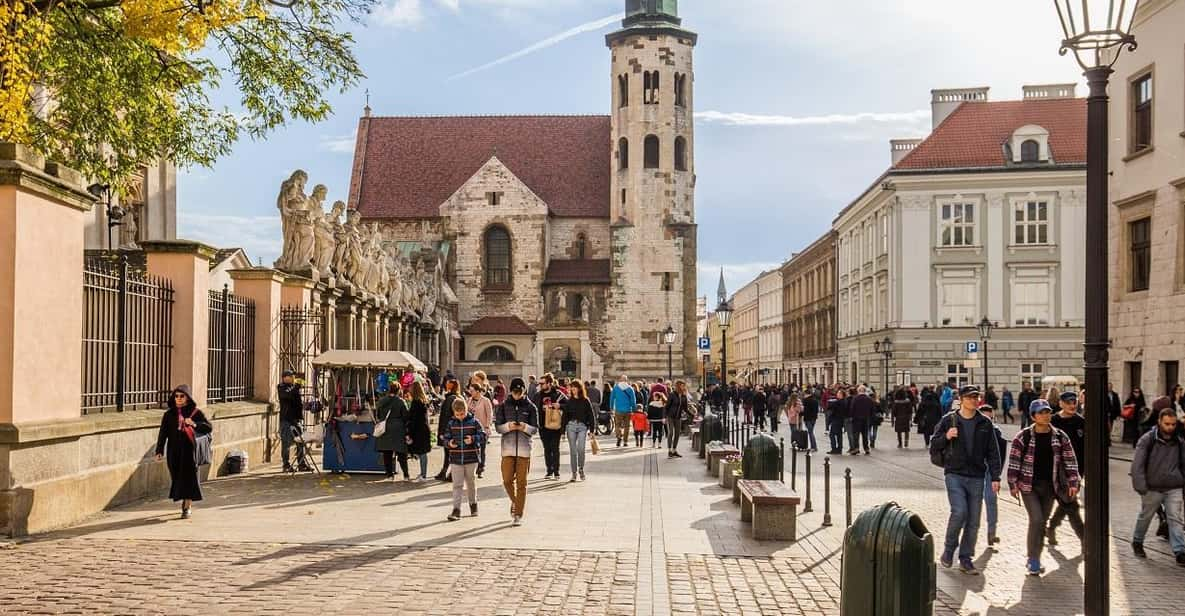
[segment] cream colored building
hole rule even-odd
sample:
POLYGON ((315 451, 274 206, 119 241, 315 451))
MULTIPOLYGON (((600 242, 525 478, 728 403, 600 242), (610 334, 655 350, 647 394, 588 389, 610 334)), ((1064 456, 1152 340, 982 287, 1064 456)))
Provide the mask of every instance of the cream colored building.
POLYGON ((728 358, 730 374, 735 372, 738 382, 758 382, 756 373, 759 356, 759 302, 758 279, 754 279, 739 289, 730 300, 733 310, 733 314, 728 333, 729 341, 728 358))
POLYGON ((1185 0, 1144 0, 1133 22, 1138 49, 1121 53, 1110 81, 1109 159, 1111 208, 1109 222, 1110 330, 1113 344, 1110 354, 1111 381, 1122 396, 1136 386, 1142 387, 1148 399, 1168 392, 1183 379, 1179 368, 1185 357, 1185 322, 1179 317, 1185 309, 1185 107, 1185 0))
POLYGON ((142 241, 172 240, 177 238, 177 189, 175 165, 171 161, 162 160, 141 168, 140 172, 134 180, 131 192, 122 200, 114 195, 111 203, 120 205, 125 212, 120 225, 111 229, 109 243, 108 234, 108 219, 106 203, 97 204, 87 213, 84 231, 84 248, 90 250, 108 249, 133 246, 142 241))
POLYGON ((836 371, 835 322, 835 234, 830 230, 799 253, 794 254, 781 268, 783 283, 783 355, 789 381, 800 384, 834 383, 836 371))
POLYGON ((1085 100, 1074 97, 1074 85, 1025 86, 1022 100, 989 102, 987 88, 932 91, 934 132, 923 140, 899 140, 891 143, 892 166, 836 217, 838 284, 838 379, 849 382, 866 382, 879 389, 903 379, 925 385, 941 381, 983 384, 983 369, 967 366, 966 343, 979 340, 976 324, 985 316, 996 325, 987 353, 990 384, 1018 389, 1022 380, 1062 374, 1081 376, 1085 208, 1085 100), (895 344, 894 357, 886 362, 874 344, 887 337, 895 344))
POLYGON ((759 341, 756 366, 758 380, 765 383, 784 383, 786 374, 782 353, 783 343, 782 276, 780 268, 762 273, 757 279, 758 307, 758 335, 759 341))

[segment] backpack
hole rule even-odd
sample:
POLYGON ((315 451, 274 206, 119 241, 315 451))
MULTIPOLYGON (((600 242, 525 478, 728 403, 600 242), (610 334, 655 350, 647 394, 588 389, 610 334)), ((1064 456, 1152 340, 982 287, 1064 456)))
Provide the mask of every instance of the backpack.
POLYGON ((562 411, 556 405, 550 405, 545 408, 544 428, 551 430, 558 430, 562 428, 562 411))
MULTIPOLYGON (((929 452, 931 464, 938 467, 945 469, 946 453, 947 448, 937 449, 937 451, 932 445, 929 452)), ((949 413, 941 418, 936 427, 935 434, 946 432, 950 428, 949 417, 949 413)))

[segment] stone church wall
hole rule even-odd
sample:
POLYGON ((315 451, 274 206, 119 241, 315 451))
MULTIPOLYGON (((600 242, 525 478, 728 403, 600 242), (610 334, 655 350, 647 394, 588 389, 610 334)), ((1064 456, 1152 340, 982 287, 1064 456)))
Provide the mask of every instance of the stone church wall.
POLYGON ((553 259, 577 259, 576 242, 579 233, 584 233, 587 240, 587 247, 586 258, 595 259, 609 258, 609 246, 610 238, 608 220, 601 218, 581 218, 553 217, 550 222, 550 237, 549 256, 553 259))

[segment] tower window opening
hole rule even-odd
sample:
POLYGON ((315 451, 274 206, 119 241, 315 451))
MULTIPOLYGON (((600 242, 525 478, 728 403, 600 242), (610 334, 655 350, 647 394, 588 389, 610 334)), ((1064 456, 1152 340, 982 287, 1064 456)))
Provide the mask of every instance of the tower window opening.
POLYGON ((587 236, 583 233, 578 233, 576 240, 576 258, 581 259, 587 259, 587 236))
POLYGON ((660 145, 659 138, 654 135, 649 135, 645 138, 644 145, 644 167, 648 169, 655 168, 659 168, 660 164, 660 145))
POLYGON ((685 93, 686 87, 686 74, 680 74, 676 73, 675 78, 675 105, 681 108, 686 107, 686 98, 685 93))
POLYGON ((619 108, 623 108, 629 105, 629 78, 628 74, 623 74, 618 77, 619 97, 619 108))
POLYGON ((674 147, 674 166, 677 171, 687 171, 686 139, 681 136, 675 138, 674 147))
POLYGON ((629 143, 627 138, 623 137, 619 139, 618 154, 619 170, 629 169, 629 143))
POLYGON ((659 90, 660 78, 659 71, 645 71, 643 74, 644 88, 644 104, 658 104, 659 100, 659 90))

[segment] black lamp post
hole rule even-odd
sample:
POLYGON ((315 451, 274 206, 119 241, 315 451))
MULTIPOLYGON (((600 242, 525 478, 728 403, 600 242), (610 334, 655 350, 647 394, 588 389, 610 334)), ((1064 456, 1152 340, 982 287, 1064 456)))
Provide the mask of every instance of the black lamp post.
POLYGON ((722 300, 718 305, 715 312, 717 320, 721 330, 721 359, 720 366, 721 374, 719 386, 725 387, 724 398, 724 409, 722 409, 722 425, 724 428, 724 433, 727 434, 728 416, 728 409, 729 399, 727 389, 727 332, 732 314, 732 305, 726 300, 722 300))
POLYGON ((888 384, 888 363, 892 356, 893 343, 891 339, 886 336, 883 340, 874 342, 874 350, 882 355, 883 369, 883 381, 882 400, 887 400, 887 395, 889 391, 888 384))
MULTIPOLYGON (((1087 79, 1089 88, 1087 107, 1087 201, 1085 251, 1085 332, 1084 355, 1085 391, 1088 400, 1106 401, 1105 385, 1108 375, 1108 101, 1107 88, 1112 67, 1124 48, 1135 50, 1136 41, 1131 29, 1140 0, 1054 0, 1064 35, 1058 54, 1073 52, 1087 79)), ((1085 455, 1082 467, 1090 482, 1085 491, 1085 529, 1083 541, 1084 579, 1084 608, 1087 616, 1106 616, 1109 612, 1109 492, 1107 415, 1102 404, 1097 404, 1099 412, 1086 413, 1085 455)))
POLYGON ((108 243, 108 248, 116 248, 112 240, 112 231, 113 227, 122 226, 122 220, 126 213, 124 209, 117 204, 112 204, 112 191, 109 184, 101 184, 98 183, 88 186, 87 191, 98 200, 105 202, 105 211, 107 219, 108 243))
POLYGON ((668 382, 672 381, 673 373, 672 348, 676 335, 671 325, 669 325, 663 333, 664 341, 668 347, 668 382))
POLYGON ((985 390, 990 384, 989 378, 987 345, 993 328, 993 324, 985 315, 977 325, 981 341, 981 349, 983 356, 983 382, 985 390))

